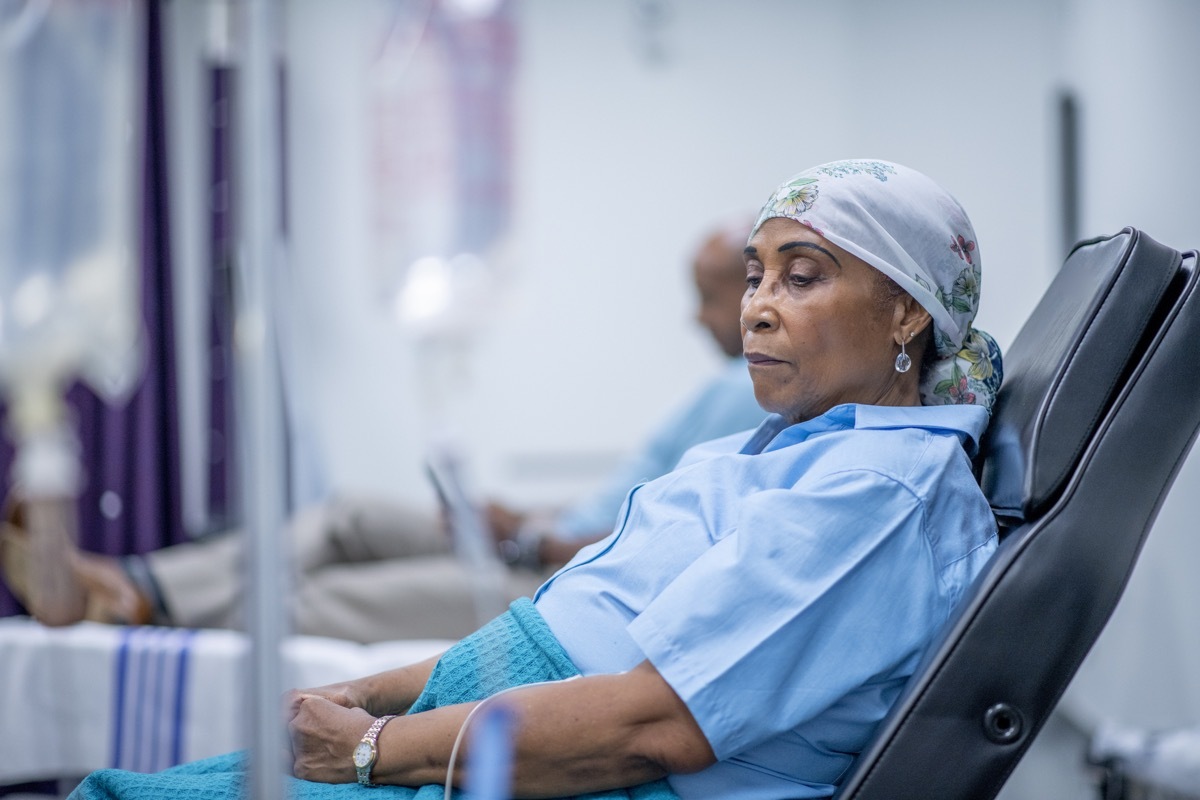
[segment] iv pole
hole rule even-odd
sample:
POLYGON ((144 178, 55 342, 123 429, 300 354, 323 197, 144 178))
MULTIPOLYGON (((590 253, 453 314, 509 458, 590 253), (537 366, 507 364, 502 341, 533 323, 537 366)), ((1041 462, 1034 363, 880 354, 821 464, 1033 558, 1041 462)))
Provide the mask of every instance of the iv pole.
POLYGON ((279 761, 287 745, 280 712, 282 685, 281 645, 286 625, 283 600, 289 593, 283 525, 284 485, 281 399, 271 286, 281 266, 283 251, 280 225, 278 84, 275 79, 276 45, 280 28, 278 0, 242 0, 235 5, 240 67, 236 103, 235 209, 240 242, 236 276, 234 341, 239 419, 240 498, 248 535, 247 626, 251 640, 250 684, 247 688, 252 758, 249 767, 249 796, 263 800, 285 797, 286 788, 279 761))

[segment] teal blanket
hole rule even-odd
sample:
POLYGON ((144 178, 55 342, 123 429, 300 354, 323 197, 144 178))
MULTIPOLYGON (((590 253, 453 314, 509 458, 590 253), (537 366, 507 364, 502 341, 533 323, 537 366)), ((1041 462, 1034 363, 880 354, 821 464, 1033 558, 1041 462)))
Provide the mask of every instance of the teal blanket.
MULTIPOLYGON (((480 700, 508 687, 575 676, 579 673, 530 601, 523 598, 514 602, 509 610, 448 650, 436 666, 423 693, 418 697, 409 713, 416 713, 440 706, 480 700)), ((181 765, 156 773, 147 774, 111 769, 91 773, 70 796, 70 800, 216 800, 244 796, 246 753, 232 753, 181 765)), ((287 778, 290 795, 298 800, 338 800, 354 797, 376 800, 439 800, 445 791, 441 785, 429 785, 416 789, 400 787, 367 788, 354 784, 322 784, 287 778)), ((587 800, 679 800, 664 780, 627 789, 586 795, 587 800)))

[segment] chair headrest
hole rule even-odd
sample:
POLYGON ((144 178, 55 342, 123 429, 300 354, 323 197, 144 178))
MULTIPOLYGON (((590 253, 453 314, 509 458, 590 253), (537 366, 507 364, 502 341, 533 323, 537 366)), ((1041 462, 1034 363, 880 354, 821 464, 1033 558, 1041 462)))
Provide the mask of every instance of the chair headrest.
POLYGON ((1019 333, 1005 357, 1005 377, 981 451, 981 484, 1002 525, 1037 518, 1058 495, 1102 416, 1121 387, 1138 346, 1179 267, 1181 255, 1131 227, 1113 235, 1078 243, 1019 333))

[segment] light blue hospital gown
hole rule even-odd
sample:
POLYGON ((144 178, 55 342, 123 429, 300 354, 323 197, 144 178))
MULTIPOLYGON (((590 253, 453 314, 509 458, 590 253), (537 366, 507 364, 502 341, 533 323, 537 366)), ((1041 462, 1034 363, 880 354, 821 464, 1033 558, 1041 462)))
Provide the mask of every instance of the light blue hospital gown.
POLYGON ((911 674, 929 641, 997 545, 996 527, 989 508, 972 475, 969 458, 987 422, 987 411, 975 406, 891 407, 845 405, 793 427, 772 416, 755 433, 728 437, 693 449, 674 472, 630 491, 613 535, 583 550, 538 591, 534 604, 583 674, 623 671, 648 658, 690 708, 720 762, 696 774, 670 776, 671 785, 682 798, 797 798, 829 796, 911 674))

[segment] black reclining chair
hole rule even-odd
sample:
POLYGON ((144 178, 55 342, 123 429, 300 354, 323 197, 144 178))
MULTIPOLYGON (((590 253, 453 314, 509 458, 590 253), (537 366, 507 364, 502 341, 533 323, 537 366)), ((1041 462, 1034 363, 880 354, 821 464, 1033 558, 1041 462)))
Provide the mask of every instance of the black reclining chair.
POLYGON ((980 480, 1000 520, 1002 540, 997 553, 934 645, 894 708, 843 783, 837 800, 987 800, 995 797, 1049 715, 1110 616, 1126 584, 1148 530, 1200 426, 1200 298, 1195 251, 1182 254, 1129 227, 1115 235, 1078 244, 1006 354, 1006 376, 981 454, 980 480))

